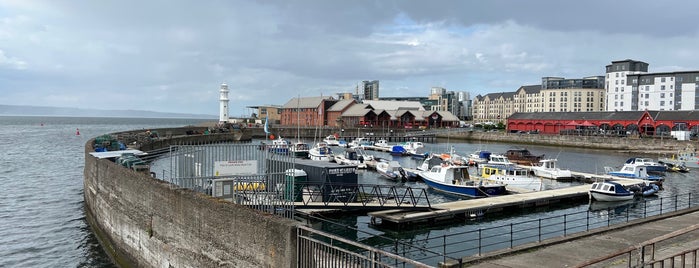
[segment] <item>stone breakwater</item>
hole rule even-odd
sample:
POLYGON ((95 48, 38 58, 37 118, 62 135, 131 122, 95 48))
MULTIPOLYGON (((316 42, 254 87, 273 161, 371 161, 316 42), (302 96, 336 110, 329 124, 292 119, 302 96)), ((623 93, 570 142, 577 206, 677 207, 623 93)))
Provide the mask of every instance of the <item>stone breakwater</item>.
MULTIPOLYGON (((99 159, 89 154, 94 151, 94 138, 85 144, 84 193, 86 219, 105 250, 120 267, 293 267, 296 262, 296 227, 298 222, 264 213, 189 190, 177 187, 167 182, 154 178, 147 174, 123 167, 108 159, 99 159)), ((166 147, 172 144, 201 144, 209 142, 224 141, 225 135, 178 135, 179 129, 157 131, 173 135, 150 142, 144 142, 141 149, 153 150, 166 147)), ((137 135, 141 132, 118 133, 125 136, 137 135)))
POLYGON ((525 134, 506 133, 498 132, 463 132, 459 133, 447 133, 438 135, 438 138, 461 140, 499 142, 524 144, 543 145, 585 148, 611 150, 622 152, 650 154, 671 154, 685 148, 689 145, 694 145, 697 141, 680 141, 670 138, 649 138, 627 137, 589 136, 525 134))

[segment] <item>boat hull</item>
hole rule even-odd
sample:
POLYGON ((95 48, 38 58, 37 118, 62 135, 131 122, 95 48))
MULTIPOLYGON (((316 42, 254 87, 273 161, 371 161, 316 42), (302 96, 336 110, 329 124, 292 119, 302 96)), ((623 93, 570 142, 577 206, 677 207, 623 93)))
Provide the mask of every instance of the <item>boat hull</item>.
POLYGON ((423 182, 433 189, 439 191, 447 193, 461 196, 474 197, 485 197, 497 195, 503 195, 507 193, 506 186, 504 185, 487 185, 481 186, 475 185, 471 186, 459 185, 454 185, 446 184, 434 181, 428 178, 423 177, 423 182))
POLYGON ((611 193, 601 192, 590 190, 589 193, 591 199, 593 200, 607 202, 621 201, 632 200, 634 197, 633 193, 611 193))

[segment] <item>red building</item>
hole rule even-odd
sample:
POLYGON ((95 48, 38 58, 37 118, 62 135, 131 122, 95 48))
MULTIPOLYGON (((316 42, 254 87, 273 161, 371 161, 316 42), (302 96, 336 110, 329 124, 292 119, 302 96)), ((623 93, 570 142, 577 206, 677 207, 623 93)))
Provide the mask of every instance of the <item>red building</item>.
POLYGON ((622 111, 620 112, 561 112, 539 113, 516 113, 507 118, 507 128, 509 132, 528 132, 532 131, 547 134, 558 134, 572 131, 594 133, 615 133, 653 135, 669 135, 670 131, 690 131, 694 133, 699 132, 699 111, 622 111))

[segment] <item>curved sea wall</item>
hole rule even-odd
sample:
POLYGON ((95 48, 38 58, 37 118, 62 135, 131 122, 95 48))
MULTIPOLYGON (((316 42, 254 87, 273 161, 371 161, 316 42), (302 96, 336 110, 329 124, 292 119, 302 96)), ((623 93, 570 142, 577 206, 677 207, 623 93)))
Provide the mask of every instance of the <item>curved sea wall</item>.
MULTIPOLYGON (((292 267, 296 262, 296 227, 298 222, 258 211, 175 186, 142 173, 121 166, 108 159, 99 159, 92 156, 94 139, 85 144, 84 192, 86 218, 103 247, 113 258, 116 264, 123 267, 292 267)), ((144 144, 149 150, 165 147, 172 143, 209 143, 216 135, 175 136, 144 144)), ((126 136, 130 133, 119 133, 126 136)))

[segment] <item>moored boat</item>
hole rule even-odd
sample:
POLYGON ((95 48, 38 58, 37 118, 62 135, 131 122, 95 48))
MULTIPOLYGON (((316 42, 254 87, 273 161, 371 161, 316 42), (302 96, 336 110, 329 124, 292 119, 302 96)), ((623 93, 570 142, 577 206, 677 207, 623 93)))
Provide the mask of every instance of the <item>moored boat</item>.
POLYGON ((544 155, 533 155, 529 150, 525 149, 509 149, 504 155, 512 162, 517 164, 526 165, 531 165, 537 163, 544 158, 544 155))
POLYGON ((323 139, 323 142, 329 146, 338 146, 339 144, 339 142, 336 136, 334 135, 330 135, 323 139))
POLYGON ((327 143, 323 142, 318 142, 314 147, 309 150, 309 157, 311 160, 318 161, 330 161, 334 159, 332 149, 329 147, 327 143))
POLYGON ((397 161, 382 161, 377 163, 376 167, 376 171, 384 177, 396 181, 403 181, 407 180, 407 175, 406 173, 397 161))
POLYGON ((357 166, 357 168, 363 169, 367 168, 367 166, 363 158, 358 153, 355 149, 349 148, 348 148, 340 155, 335 155, 334 159, 338 164, 347 165, 353 165, 357 166))
POLYGON ((529 175, 529 170, 513 165, 502 165, 482 164, 484 165, 479 165, 478 172, 481 178, 489 180, 508 185, 508 187, 521 189, 527 191, 539 191, 543 188, 543 183, 540 178, 529 175))
POLYGON ((655 175, 650 175, 648 174, 645 166, 638 166, 631 164, 624 164, 622 168, 618 171, 614 171, 614 169, 610 167, 605 167, 607 174, 616 177, 636 179, 661 182, 665 179, 663 177, 655 175))
POLYGON ((486 180, 472 180, 468 172, 468 166, 445 165, 434 165, 430 170, 418 172, 420 176, 429 187, 438 191, 456 195, 471 197, 484 197, 496 195, 503 195, 507 193, 506 184, 493 182, 486 180))
POLYGON ((570 170, 564 169, 560 169, 557 165, 557 159, 542 159, 538 163, 533 165, 531 168, 535 176, 551 179, 559 180, 572 178, 572 174, 570 170))
POLYGON ((650 158, 638 157, 633 157, 628 159, 625 163, 628 164, 645 167, 647 172, 653 174, 660 174, 664 173, 667 169, 668 168, 664 165, 654 161, 650 158))
POLYGON ((490 151, 482 150, 478 150, 473 153, 469 154, 468 159, 468 163, 469 165, 482 164, 487 163, 490 159, 490 157, 492 153, 490 151))
POLYGON ((601 182, 596 182, 592 184, 589 190, 589 196, 591 200, 601 201, 608 202, 630 200, 634 198, 634 193, 625 188, 624 186, 616 182, 608 181, 603 181, 601 182))
POLYGON ((693 145, 688 145, 685 149, 678 151, 678 153, 669 157, 658 158, 658 162, 662 161, 663 162, 687 167, 688 168, 699 168, 699 158, 693 145))
POLYGON ((309 144, 305 143, 301 141, 298 141, 290 145, 290 151, 295 157, 304 158, 308 158, 308 156, 310 148, 309 144))

